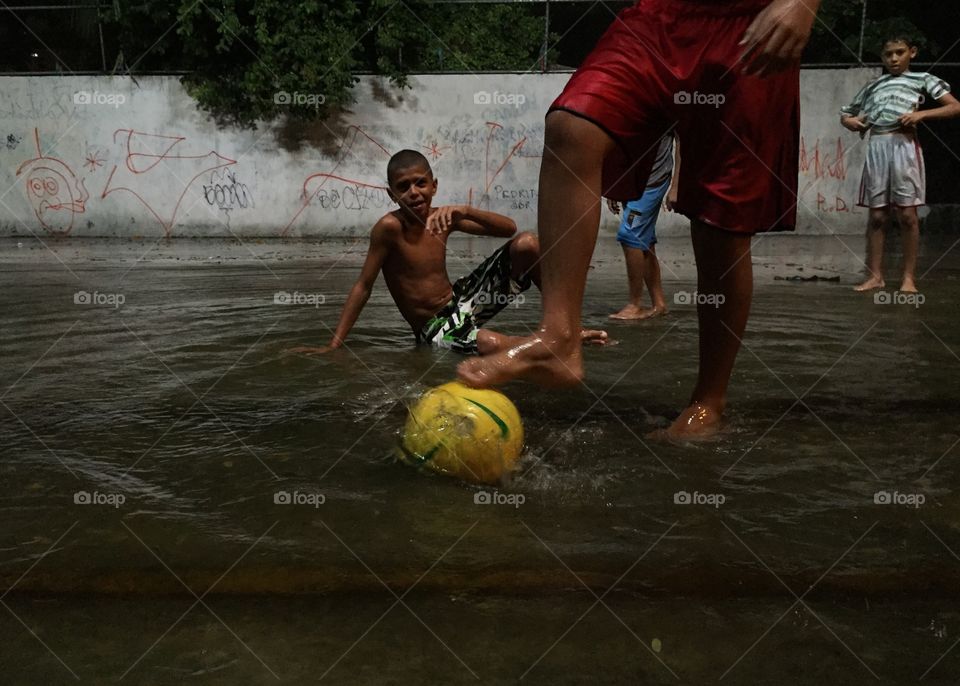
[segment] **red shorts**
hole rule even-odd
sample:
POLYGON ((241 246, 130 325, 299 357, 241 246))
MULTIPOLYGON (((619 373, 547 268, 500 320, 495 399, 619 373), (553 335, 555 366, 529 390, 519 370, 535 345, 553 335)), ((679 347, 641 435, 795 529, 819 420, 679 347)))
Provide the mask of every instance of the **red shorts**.
POLYGON ((593 122, 614 139, 617 148, 603 163, 603 195, 619 201, 635 200, 643 194, 661 136, 674 127, 680 140, 681 160, 677 208, 684 215, 727 230, 749 233, 773 230, 793 230, 796 217, 799 135, 799 65, 768 77, 744 76, 738 60, 743 50, 738 44, 754 17, 771 0, 641 0, 634 6, 622 11, 549 109, 565 110, 593 122))

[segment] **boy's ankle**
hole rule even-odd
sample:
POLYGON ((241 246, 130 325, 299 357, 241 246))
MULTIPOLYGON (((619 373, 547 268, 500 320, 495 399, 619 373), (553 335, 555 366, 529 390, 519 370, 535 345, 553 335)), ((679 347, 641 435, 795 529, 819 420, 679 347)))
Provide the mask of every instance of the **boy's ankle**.
POLYGON ((704 397, 691 400, 688 407, 692 408, 698 406, 714 414, 718 417, 722 416, 726 408, 726 398, 718 398, 704 397))

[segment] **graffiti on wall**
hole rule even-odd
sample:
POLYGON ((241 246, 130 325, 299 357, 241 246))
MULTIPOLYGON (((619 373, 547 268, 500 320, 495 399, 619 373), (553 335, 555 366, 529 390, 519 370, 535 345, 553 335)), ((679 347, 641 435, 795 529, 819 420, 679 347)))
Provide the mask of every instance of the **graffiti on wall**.
POLYGON ((88 147, 83 166, 91 172, 95 172, 99 169, 105 166, 106 160, 106 152, 96 148, 92 148, 88 147))
POLYGON ((286 236, 307 208, 312 205, 327 210, 345 209, 358 211, 387 207, 390 202, 386 187, 369 173, 366 178, 358 178, 357 174, 348 174, 342 169, 352 162, 363 162, 365 167, 372 168, 371 160, 379 160, 384 171, 391 154, 385 146, 359 126, 350 125, 345 136, 341 139, 335 157, 335 161, 330 169, 311 173, 304 180, 299 190, 300 204, 293 216, 280 231, 280 236, 286 236))
MULTIPOLYGON (((86 152, 77 160, 87 177, 79 177, 71 165, 59 157, 45 154, 41 147, 39 129, 34 128, 35 156, 20 163, 14 175, 24 179, 26 196, 41 227, 51 235, 67 236, 74 227, 76 215, 87 212, 91 198, 85 184, 97 174, 109 171, 100 193, 94 200, 102 201, 123 190, 143 206, 156 221, 166 237, 170 236, 181 215, 200 202, 199 197, 193 204, 185 206, 185 197, 197 180, 206 175, 207 182, 202 187, 202 197, 208 206, 224 213, 228 226, 230 211, 255 207, 252 191, 230 167, 237 162, 213 150, 202 152, 191 150, 185 136, 147 133, 130 129, 117 129, 113 135, 113 143, 119 146, 119 156, 113 164, 108 149, 86 143, 86 152)), ((14 149, 21 140, 16 134, 8 134, 7 149, 14 149)))
POLYGON ((123 146, 122 163, 114 165, 100 196, 101 200, 116 192, 125 191, 138 200, 156 220, 168 238, 171 234, 187 192, 197 179, 215 170, 236 164, 236 160, 224 156, 214 150, 203 152, 194 152, 184 145, 186 137, 182 136, 146 133, 130 129, 118 129, 113 134, 114 143, 120 142, 123 146))
POLYGON ((25 161, 16 169, 15 176, 24 178, 26 196, 41 227, 52 235, 67 236, 73 228, 76 215, 84 213, 89 196, 82 178, 78 179, 70 166, 60 159, 42 153, 38 128, 34 128, 34 137, 36 157, 25 161))
POLYGON ((834 136, 814 139, 812 146, 808 146, 806 138, 801 135, 799 157, 799 171, 801 183, 801 194, 806 200, 806 207, 817 214, 850 213, 856 212, 856 200, 847 182, 849 154, 852 148, 844 146, 842 137, 834 136))
MULTIPOLYGON (((519 155, 527 141, 527 137, 523 136, 515 142, 503 135, 504 127, 501 123, 489 121, 485 123, 487 135, 484 151, 484 183, 477 203, 490 207, 490 187, 515 156, 519 155), (506 151, 499 154, 495 151, 491 154, 491 147, 499 144, 502 150, 504 143, 506 138, 506 151)), ((471 186, 468 192, 468 204, 473 204, 474 188, 471 186)))

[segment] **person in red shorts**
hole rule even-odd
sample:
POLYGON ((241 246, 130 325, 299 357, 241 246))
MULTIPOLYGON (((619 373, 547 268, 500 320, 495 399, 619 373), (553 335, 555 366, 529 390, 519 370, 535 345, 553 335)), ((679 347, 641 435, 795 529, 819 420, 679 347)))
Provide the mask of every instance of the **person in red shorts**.
POLYGON ((793 229, 795 223, 799 125, 799 57, 808 39, 821 0, 643 0, 621 12, 551 107, 546 117, 544 152, 539 184, 538 224, 541 244, 543 313, 539 329, 533 336, 514 339, 506 350, 460 363, 459 378, 475 387, 488 387, 519 378, 554 387, 578 384, 583 377, 579 332, 586 276, 598 232, 602 196, 622 201, 638 197, 645 186, 658 141, 673 126, 685 148, 676 209, 691 219, 699 292, 716 297, 698 299, 700 367, 690 403, 666 431, 667 438, 699 439, 717 432, 725 408, 728 383, 747 322, 752 294, 751 237, 758 232, 793 229))

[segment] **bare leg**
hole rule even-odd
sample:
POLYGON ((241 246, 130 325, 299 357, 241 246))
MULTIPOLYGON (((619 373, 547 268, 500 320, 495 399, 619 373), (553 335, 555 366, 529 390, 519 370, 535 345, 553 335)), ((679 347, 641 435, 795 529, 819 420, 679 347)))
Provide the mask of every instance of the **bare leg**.
POLYGON ((652 316, 662 315, 668 312, 663 290, 659 262, 655 250, 655 246, 651 246, 649 250, 645 254, 645 261, 644 278, 652 303, 652 316))
POLYGON ((694 221, 692 225, 693 246, 698 270, 698 294, 719 296, 711 299, 719 304, 698 303, 699 341, 699 371, 696 385, 689 405, 665 432, 668 438, 694 439, 710 437, 717 432, 726 403, 728 384, 748 318, 752 296, 751 236, 729 232, 694 221))
POLYGON ((544 151, 539 184, 538 221, 542 255, 543 316, 538 332, 506 350, 465 361, 458 366, 460 378, 470 386, 487 387, 504 383, 515 378, 522 378, 547 386, 567 386, 577 384, 583 376, 580 331, 581 310, 587 272, 599 229, 602 161, 615 144, 597 125, 566 112, 554 111, 547 116, 544 151))
POLYGON ((888 208, 871 208, 869 212, 867 232, 867 265, 869 274, 867 279, 853 289, 860 292, 885 287, 882 269, 882 263, 884 240, 884 233, 889 214, 888 208))
POLYGON ((539 242, 536 236, 529 232, 521 232, 514 237, 510 244, 510 253, 513 279, 519 281, 528 274, 535 285, 540 289, 541 281, 539 261, 540 257, 539 242))
POLYGON ((610 319, 627 320, 640 320, 662 315, 667 313, 667 309, 662 288, 659 265, 653 245, 648 251, 623 245, 627 268, 630 293, 630 301, 621 311, 610 315, 610 319), (642 308, 642 296, 644 283, 650 295, 652 308, 642 308))
POLYGON ((902 283, 900 288, 901 292, 916 293, 915 274, 919 241, 919 222, 916 207, 897 207, 898 220, 901 228, 904 267, 902 283))
POLYGON ((619 311, 610 315, 611 319, 629 320, 641 318, 643 312, 642 303, 643 290, 646 279, 645 269, 646 261, 644 252, 640 249, 621 244, 624 255, 628 280, 629 298, 629 303, 619 311))
MULTIPOLYGON (((539 242, 536 236, 529 232, 522 232, 512 239, 510 247, 512 278, 517 281, 528 275, 537 287, 540 287, 540 272, 539 263, 540 257, 539 242)), ((481 355, 487 355, 507 349, 524 341, 521 337, 505 335, 488 329, 481 329, 477 334, 478 350, 481 355)), ((582 344, 605 345, 608 341, 607 331, 585 329, 580 331, 582 344)))
MULTIPOLYGON (((480 355, 490 355, 523 343, 526 339, 520 336, 512 336, 500 333, 487 329, 480 329, 477 336, 478 351, 480 355)), ((606 345, 608 341, 607 331, 599 330, 581 329, 581 342, 585 345, 606 345)))

